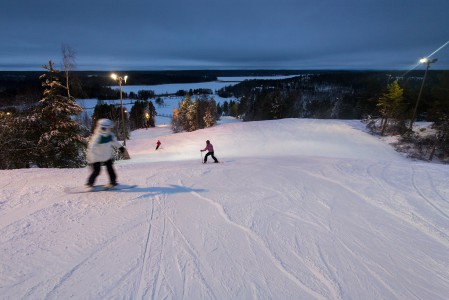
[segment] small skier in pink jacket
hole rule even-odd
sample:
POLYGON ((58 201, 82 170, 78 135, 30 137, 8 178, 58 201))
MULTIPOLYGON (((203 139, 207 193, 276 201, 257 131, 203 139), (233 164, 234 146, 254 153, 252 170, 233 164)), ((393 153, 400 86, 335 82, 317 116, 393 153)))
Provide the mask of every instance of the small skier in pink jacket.
POLYGON ((207 150, 208 151, 204 158, 204 159, 203 163, 207 163, 207 159, 209 155, 210 156, 214 159, 215 163, 217 163, 219 162, 214 155, 214 150, 213 146, 208 139, 206 142, 206 147, 204 149, 200 150, 202 152, 207 150))

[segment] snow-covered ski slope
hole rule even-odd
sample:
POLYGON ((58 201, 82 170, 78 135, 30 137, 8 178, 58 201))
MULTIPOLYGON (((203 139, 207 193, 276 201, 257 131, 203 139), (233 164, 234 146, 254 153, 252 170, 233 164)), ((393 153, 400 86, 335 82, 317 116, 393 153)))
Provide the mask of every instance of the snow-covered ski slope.
MULTIPOLYGON (((64 192, 68 188, 84 185, 89 169, 33 169, 0 171, 0 299, 449 299, 449 169, 447 165, 410 161, 378 139, 363 132, 359 121, 286 119, 274 121, 230 123, 190 133, 173 134, 165 126, 133 132, 127 144, 132 159, 115 164, 120 184, 137 184, 135 189, 110 192, 71 194, 64 192), (225 164, 201 164, 201 150, 207 138, 213 143, 217 157, 225 164), (161 139, 162 149, 155 151, 156 140, 161 139)), ((108 183, 104 169, 97 183, 108 183)))

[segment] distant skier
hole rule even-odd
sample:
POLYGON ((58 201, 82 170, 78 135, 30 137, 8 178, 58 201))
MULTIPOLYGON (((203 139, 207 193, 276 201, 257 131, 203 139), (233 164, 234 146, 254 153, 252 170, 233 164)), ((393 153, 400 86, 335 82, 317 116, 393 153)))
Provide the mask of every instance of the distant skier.
POLYGON ((214 159, 215 163, 217 163, 219 162, 214 155, 214 150, 213 146, 208 139, 206 142, 206 147, 204 149, 200 150, 202 152, 207 150, 208 151, 204 158, 204 159, 203 163, 207 163, 207 159, 209 155, 210 156, 214 159))
POLYGON ((86 184, 86 188, 91 189, 94 185, 95 181, 101 170, 101 165, 105 164, 109 176, 110 182, 106 187, 113 187, 117 185, 116 177, 117 177, 113 167, 113 161, 114 147, 119 149, 122 153, 126 150, 117 140, 115 136, 112 132, 114 125, 113 121, 106 119, 100 119, 97 123, 94 133, 90 139, 87 151, 87 161, 92 168, 92 172, 86 184))
POLYGON ((158 148, 159 148, 161 144, 160 140, 158 140, 156 144, 156 149, 154 150, 158 150, 158 148))

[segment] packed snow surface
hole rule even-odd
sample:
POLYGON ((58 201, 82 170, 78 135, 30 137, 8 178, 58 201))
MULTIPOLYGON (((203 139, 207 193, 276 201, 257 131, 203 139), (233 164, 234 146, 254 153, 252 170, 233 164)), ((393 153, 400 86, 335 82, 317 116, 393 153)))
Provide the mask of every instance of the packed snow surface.
MULTIPOLYGON (((73 193, 82 189, 90 169, 29 169, 0 171, 0 299, 449 299, 449 169, 446 165, 412 161, 403 157, 382 141, 363 132, 359 121, 286 119, 275 121, 222 123, 215 127, 194 132, 173 134, 167 126, 135 131, 127 143, 132 160, 116 162, 115 166, 120 184, 138 185, 135 189, 89 193, 73 193), (201 164, 202 150, 208 138, 213 144, 220 164, 201 164), (154 150, 158 139, 162 142, 161 149, 154 150)), ((97 183, 108 183, 104 169, 97 183)))

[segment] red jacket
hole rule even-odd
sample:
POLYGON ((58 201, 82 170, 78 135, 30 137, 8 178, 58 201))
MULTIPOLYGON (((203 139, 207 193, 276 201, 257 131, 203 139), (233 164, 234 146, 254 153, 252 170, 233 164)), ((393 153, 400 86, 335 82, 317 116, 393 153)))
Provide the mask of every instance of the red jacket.
POLYGON ((214 152, 213 146, 210 142, 208 145, 207 143, 205 149, 204 149, 200 151, 205 151, 207 150, 209 152, 214 152))

